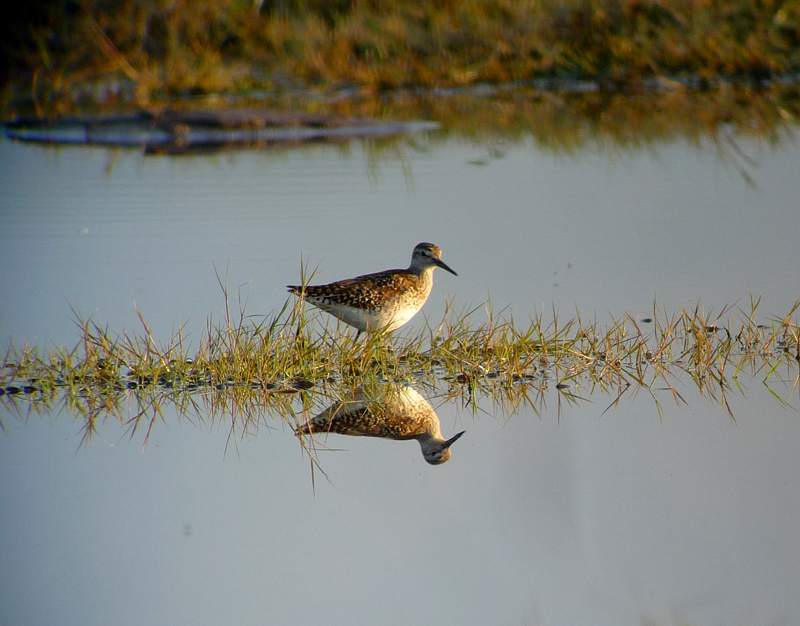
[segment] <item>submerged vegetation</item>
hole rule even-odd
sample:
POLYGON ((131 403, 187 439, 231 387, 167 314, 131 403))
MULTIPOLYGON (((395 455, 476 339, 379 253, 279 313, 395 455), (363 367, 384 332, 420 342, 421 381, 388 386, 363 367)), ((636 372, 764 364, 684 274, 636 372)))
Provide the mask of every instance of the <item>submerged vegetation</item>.
POLYGON ((459 402, 472 410, 481 410, 488 401, 509 415, 524 406, 538 413, 546 409, 548 399, 556 401, 560 415, 563 405, 580 403, 594 394, 604 394, 613 405, 642 391, 651 396, 660 415, 663 397, 684 404, 681 389, 688 385, 716 402, 734 418, 729 401, 749 380, 759 379, 784 406, 800 388, 800 301, 783 317, 760 320, 755 300, 749 311, 727 309, 713 315, 698 308, 669 314, 654 307, 653 318, 637 319, 626 314, 602 326, 577 316, 566 321, 538 317, 523 325, 487 310, 488 322, 473 324, 476 311, 448 312, 439 325, 426 324, 413 333, 375 334, 360 341, 306 312, 300 304, 257 322, 241 313, 216 324, 211 321, 200 345, 192 351, 180 331, 167 345, 157 345, 144 319, 142 333, 115 336, 87 320, 77 320, 81 338, 73 348, 10 346, 0 369, 0 410, 22 417, 64 408, 82 420, 87 438, 110 416, 135 432, 146 430, 145 442, 168 406, 193 419, 228 424, 233 442, 258 428, 267 413, 297 428, 310 412, 365 387, 386 382, 416 385, 431 399, 459 402))

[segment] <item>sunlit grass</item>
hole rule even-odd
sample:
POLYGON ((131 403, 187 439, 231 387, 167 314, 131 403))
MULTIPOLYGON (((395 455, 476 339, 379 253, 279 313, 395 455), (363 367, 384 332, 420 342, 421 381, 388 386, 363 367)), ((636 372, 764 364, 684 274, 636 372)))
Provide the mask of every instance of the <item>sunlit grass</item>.
POLYGON ((238 0, 189 0, 182 2, 132 0, 124 3, 92 2, 40 3, 10 21, 0 45, 10 69, 5 99, 10 102, 28 98, 35 109, 53 115, 100 100, 118 104, 127 101, 140 106, 155 106, 171 95, 194 96, 212 93, 240 93, 247 90, 274 90, 350 88, 369 94, 403 88, 440 88, 525 81, 537 78, 587 78, 600 81, 606 89, 640 90, 643 80, 653 77, 694 77, 708 85, 718 77, 740 76, 758 82, 778 74, 800 71, 800 13, 793 2, 620 0, 569 0, 529 2, 514 0, 477 0, 432 2, 384 0, 356 1, 283 0, 252 3, 238 0))
POLYGON ((198 347, 191 349, 180 328, 169 342, 158 344, 140 314, 142 330, 115 335, 92 321, 75 316, 79 339, 73 348, 9 345, 0 369, 0 408, 21 418, 64 408, 84 421, 85 436, 90 436, 104 419, 114 417, 134 435, 143 431, 145 444, 166 407, 173 407, 181 415, 207 423, 227 424, 232 442, 258 428, 267 413, 295 427, 307 412, 332 397, 342 397, 348 390, 382 381, 415 384, 443 401, 455 401, 479 414, 489 402, 509 415, 523 408, 543 411, 549 398, 561 408, 603 395, 611 407, 641 392, 650 395, 659 414, 664 397, 684 404, 680 389, 690 385, 735 417, 728 399, 754 378, 767 387, 780 404, 788 406, 798 389, 800 366, 799 302, 783 316, 764 319, 758 315, 759 300, 752 300, 748 309, 705 311, 700 307, 669 313, 654 306, 652 318, 639 319, 624 314, 600 325, 577 314, 566 320, 554 312, 546 319, 543 313, 523 322, 494 312, 489 305, 472 310, 454 311, 451 303, 440 323, 427 322, 416 330, 400 330, 391 335, 378 333, 356 340, 354 332, 329 316, 305 310, 302 303, 290 301, 270 317, 256 320, 246 315, 241 302, 234 313, 228 303, 224 320, 210 320, 198 347))

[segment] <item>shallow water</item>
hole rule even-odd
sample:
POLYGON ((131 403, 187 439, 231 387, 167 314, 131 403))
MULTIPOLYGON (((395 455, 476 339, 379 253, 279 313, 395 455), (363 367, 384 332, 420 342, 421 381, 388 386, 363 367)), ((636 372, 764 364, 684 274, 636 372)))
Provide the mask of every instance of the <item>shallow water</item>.
POLYGON ((413 246, 420 241, 436 242, 459 277, 437 272, 432 298, 424 310, 433 319, 440 319, 445 294, 459 306, 479 305, 489 297, 495 310, 507 308, 520 319, 555 306, 561 315, 651 314, 655 298, 667 311, 699 302, 714 310, 736 303, 748 309, 750 295, 762 296, 764 314, 782 314, 797 300, 799 260, 795 254, 800 153, 793 142, 770 147, 742 143, 742 149, 759 162, 750 169, 756 188, 718 160, 714 149, 700 150, 678 143, 658 146, 647 152, 555 156, 521 144, 504 147, 503 157, 481 166, 469 163, 488 156, 486 148, 453 140, 426 150, 406 149, 402 159, 389 157, 376 165, 357 142, 347 150, 323 146, 282 153, 250 152, 177 159, 87 148, 50 148, 0 143, 2 275, 1 337, 40 343, 73 340, 70 306, 116 329, 138 327, 134 301, 159 337, 168 339, 179 322, 201 330, 208 315, 225 310, 214 267, 248 300, 247 313, 263 316, 279 308, 286 298, 284 285, 298 281, 301 258, 325 282, 365 272, 407 266, 413 246))
MULTIPOLYGON (((736 422, 687 383, 678 385, 688 407, 662 397, 662 418, 646 393, 603 413, 614 398, 603 394, 559 409, 552 395, 538 416, 528 409, 508 416, 499 405, 483 401, 477 413, 431 398, 446 437, 466 428, 447 464, 427 466, 416 443, 328 436, 313 490, 309 462, 288 426, 266 414, 252 435, 229 442, 226 421, 188 421, 167 410, 143 451, 142 434, 104 423, 89 445, 80 446, 81 424, 64 412, 24 419, 3 413, 6 436, 0 440, 0 620, 3 624, 352 623, 554 624, 793 623, 799 620, 800 516, 800 418, 777 403, 756 378, 732 398, 736 422)), ((115 333, 138 328, 137 306, 160 342, 168 340, 181 323, 196 343, 209 315, 221 317, 225 311, 215 267, 253 316, 267 315, 286 301, 285 285, 298 281, 301 258, 325 281, 407 264, 414 244, 432 240, 459 277, 439 271, 425 313, 436 323, 450 298, 457 309, 490 301, 519 320, 555 309, 560 317, 652 316, 654 298, 667 312, 698 304, 714 310, 760 297, 763 318, 785 315, 800 295, 797 241, 800 152, 791 140, 774 147, 741 140, 754 186, 719 159, 715 148, 674 142, 635 152, 596 148, 568 156, 544 152, 525 142, 487 146, 449 139, 398 145, 382 154, 361 142, 274 153, 254 151, 175 159, 93 148, 48 148, 0 141, 0 332, 4 341, 74 345, 77 339, 70 306, 115 333)))

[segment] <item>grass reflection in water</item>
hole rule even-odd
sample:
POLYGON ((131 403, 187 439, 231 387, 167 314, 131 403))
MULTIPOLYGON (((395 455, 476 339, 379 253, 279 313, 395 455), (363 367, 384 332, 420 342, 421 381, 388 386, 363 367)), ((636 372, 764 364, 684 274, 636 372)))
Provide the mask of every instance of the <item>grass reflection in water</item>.
MULTIPOLYGON (((800 383, 800 328, 797 317, 800 301, 786 315, 763 320, 757 313, 758 300, 751 300, 750 310, 726 309, 714 315, 699 308, 669 314, 654 307, 653 318, 638 319, 626 314, 601 326, 576 316, 568 320, 535 318, 525 325, 495 314, 487 307, 488 321, 474 324, 475 310, 455 313, 450 305, 442 323, 395 335, 373 334, 358 342, 336 325, 325 326, 323 318, 287 304, 272 317, 256 323, 242 313, 219 324, 209 321, 208 330, 199 347, 191 353, 179 331, 168 345, 158 346, 142 317, 143 332, 115 337, 89 320, 77 320, 81 336, 74 348, 10 346, 0 369, 1 413, 23 419, 65 410, 81 420, 84 443, 110 418, 146 442, 169 408, 189 420, 229 428, 229 443, 234 443, 278 419, 296 429, 307 430, 310 415, 335 416, 342 403, 378 398, 378 407, 395 416, 405 411, 394 406, 404 393, 390 392, 385 383, 414 384, 431 402, 455 402, 477 413, 486 408, 509 415, 524 408, 541 414, 554 402, 559 413, 600 393, 607 398, 609 407, 645 391, 660 416, 664 397, 685 404, 676 384, 693 383, 702 395, 721 405, 734 418, 728 399, 742 390, 742 380, 760 379, 779 403, 788 404, 800 383)), ((427 429, 435 440, 443 439, 438 429, 422 425, 420 432, 383 431, 390 438, 416 438, 427 429)), ((313 453, 308 437, 301 437, 304 446, 313 453)))

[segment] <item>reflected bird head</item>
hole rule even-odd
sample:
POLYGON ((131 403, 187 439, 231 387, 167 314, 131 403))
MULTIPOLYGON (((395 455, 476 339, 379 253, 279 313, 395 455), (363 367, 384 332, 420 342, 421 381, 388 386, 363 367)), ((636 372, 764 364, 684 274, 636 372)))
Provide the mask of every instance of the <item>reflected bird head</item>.
POLYGON ((425 459, 429 464, 436 465, 442 464, 450 459, 451 455, 450 446, 463 435, 465 431, 462 431, 451 438, 443 442, 438 442, 434 445, 429 446, 424 446, 422 452, 425 459))

